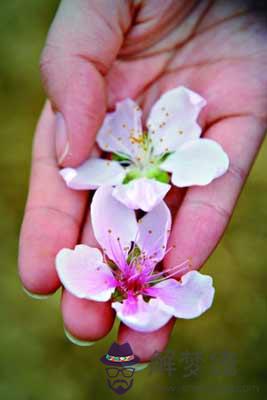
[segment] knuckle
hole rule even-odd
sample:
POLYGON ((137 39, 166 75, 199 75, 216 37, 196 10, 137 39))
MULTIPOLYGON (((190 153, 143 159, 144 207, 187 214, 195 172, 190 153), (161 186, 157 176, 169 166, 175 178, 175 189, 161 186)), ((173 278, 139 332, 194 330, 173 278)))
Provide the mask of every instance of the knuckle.
POLYGON ((219 216, 225 220, 226 221, 228 221, 230 219, 231 215, 231 210, 216 203, 211 201, 199 200, 191 200, 188 202, 188 206, 191 207, 195 208, 199 208, 204 209, 202 208, 210 209, 212 213, 213 213, 219 216))
POLYGON ((45 81, 50 75, 50 74, 54 69, 56 65, 60 59, 63 55, 63 49, 59 46, 50 42, 47 42, 44 47, 41 54, 39 62, 39 67, 41 74, 42 77, 45 81))
POLYGON ((247 176, 247 171, 236 163, 237 162, 231 162, 228 170, 228 174, 229 174, 239 181, 241 183, 243 183, 245 180, 247 176))

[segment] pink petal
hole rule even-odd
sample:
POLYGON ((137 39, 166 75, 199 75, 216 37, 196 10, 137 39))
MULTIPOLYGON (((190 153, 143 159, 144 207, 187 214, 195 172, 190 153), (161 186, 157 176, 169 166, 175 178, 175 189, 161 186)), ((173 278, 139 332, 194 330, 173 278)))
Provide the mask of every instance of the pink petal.
POLYGON ((135 240, 137 233, 137 223, 134 211, 129 209, 116 200, 112 195, 113 187, 109 186, 102 186, 96 191, 91 204, 91 217, 94 234, 96 239, 108 256, 110 258, 116 263, 124 260, 126 254, 131 246, 131 242, 135 240))
POLYGON ((201 109, 206 105, 206 101, 196 93, 182 86, 165 93, 156 103, 152 108, 147 123, 155 154, 158 155, 163 153, 175 151, 178 147, 189 140, 195 139, 199 137, 201 133, 201 128, 196 122, 201 109))
POLYGON ((199 316, 212 306, 215 290, 212 284, 212 279, 210 276, 201 274, 197 271, 191 271, 182 276, 181 283, 174 279, 168 279, 157 284, 146 290, 146 293, 152 296, 156 296, 159 301, 161 300, 160 305, 163 310, 179 318, 191 319, 199 316))
POLYGON ((136 298, 130 298, 130 300, 126 299, 121 303, 117 302, 112 303, 112 307, 117 311, 117 316, 124 324, 133 329, 137 331, 144 332, 151 332, 157 330, 163 326, 171 319, 172 315, 168 312, 165 311, 160 308, 159 303, 157 299, 152 299, 147 302, 144 301, 142 296, 140 295, 136 298))
POLYGON ((75 189, 82 190, 87 190, 89 189, 94 190, 103 185, 106 184, 114 185, 122 183, 125 176, 125 169, 116 161, 112 161, 101 159, 95 158, 91 158, 85 162, 79 167, 75 169, 73 168, 65 168, 60 171, 61 176, 63 177, 68 187, 75 189))
POLYGON ((147 257, 151 256, 157 262, 163 259, 164 255, 165 255, 167 242, 170 233, 171 223, 171 215, 169 209, 163 201, 162 201, 142 218, 138 221, 139 231, 136 242, 140 248, 142 252, 146 254, 147 257))
POLYGON ((224 174, 227 170, 229 166, 229 158, 218 143, 209 139, 199 139, 187 143, 182 146, 173 154, 168 157, 161 165, 162 169, 172 172, 172 183, 179 187, 186 187, 194 185, 207 185, 214 179, 224 174))
POLYGON ((135 179, 126 184, 116 186, 113 191, 113 196, 119 201, 127 207, 131 209, 140 209, 146 212, 151 210, 162 201, 162 200, 171 187, 170 185, 157 181, 153 179, 143 178, 138 178, 140 179, 135 179))
POLYGON ((74 250, 68 249, 63 249, 56 255, 56 267, 58 275, 64 287, 76 297, 99 301, 108 301, 115 289, 116 283, 111 270, 103 261, 101 253, 98 249, 89 247, 85 245, 77 245, 74 250))
POLYGON ((142 133, 141 115, 142 115, 141 111, 137 104, 129 98, 125 100, 117 103, 115 112, 107 114, 103 124, 98 133, 97 138, 97 142, 101 149, 105 151, 121 154, 123 154, 132 158, 138 154, 141 149, 140 143, 130 139, 134 138, 137 139, 142 133))

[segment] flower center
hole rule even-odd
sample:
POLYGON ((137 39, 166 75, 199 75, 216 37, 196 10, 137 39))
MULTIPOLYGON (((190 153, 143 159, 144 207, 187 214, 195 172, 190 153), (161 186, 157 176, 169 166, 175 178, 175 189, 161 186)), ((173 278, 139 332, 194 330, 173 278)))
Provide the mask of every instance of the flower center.
POLYGON ((133 180, 141 178, 155 179, 156 180, 165 183, 169 183, 169 176, 167 172, 160 169, 160 165, 166 158, 169 154, 165 154, 162 156, 155 156, 153 153, 153 149, 152 144, 147 132, 143 132, 139 137, 131 136, 130 138, 131 142, 138 145, 138 151, 136 156, 132 159, 119 155, 113 155, 112 158, 120 162, 127 169, 127 173, 124 179, 123 183, 125 184, 133 180))
POLYGON ((118 283, 117 288, 113 296, 117 300, 122 300, 125 298, 127 298, 129 293, 135 296, 142 293, 149 285, 149 277, 153 271, 155 264, 143 254, 141 252, 138 246, 135 243, 132 248, 127 255, 121 255, 121 259, 122 261, 119 266, 112 263, 110 265, 114 270, 114 274, 116 279, 118 283))
MULTIPOLYGON (((116 264, 112 261, 108 262, 113 271, 117 284, 116 290, 113 294, 113 301, 122 301, 130 296, 135 297, 141 294, 147 302, 151 296, 147 294, 147 289, 156 284, 156 283, 171 277, 178 273, 184 273, 189 271, 191 267, 191 260, 187 260, 180 264, 166 270, 156 271, 155 268, 158 261, 154 257, 156 253, 153 255, 146 255, 144 251, 142 252, 135 242, 129 251, 127 255, 122 252, 120 256, 120 260, 119 264, 116 264)), ((167 249, 165 254, 171 250, 176 246, 172 246, 171 248, 167 249)))

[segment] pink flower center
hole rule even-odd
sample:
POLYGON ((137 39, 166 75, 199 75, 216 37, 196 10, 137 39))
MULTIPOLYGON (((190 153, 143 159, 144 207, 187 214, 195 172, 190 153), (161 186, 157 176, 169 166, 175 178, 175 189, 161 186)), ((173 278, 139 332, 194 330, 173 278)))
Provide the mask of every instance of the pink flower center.
POLYGON ((123 298, 126 298, 130 296, 138 296, 139 294, 146 295, 146 289, 158 282, 165 280, 179 273, 183 274, 189 271, 190 267, 190 262, 187 260, 181 264, 163 271, 155 271, 155 269, 157 262, 153 257, 140 252, 140 250, 135 244, 127 256, 123 251, 118 258, 117 256, 118 265, 115 266, 114 274, 117 284, 117 294, 123 298))

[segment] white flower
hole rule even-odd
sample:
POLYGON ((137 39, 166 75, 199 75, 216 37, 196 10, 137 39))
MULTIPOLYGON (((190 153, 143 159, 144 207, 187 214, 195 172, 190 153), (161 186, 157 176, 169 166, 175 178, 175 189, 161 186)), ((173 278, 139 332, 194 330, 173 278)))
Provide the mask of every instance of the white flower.
POLYGON ((196 93, 184 87, 179 87, 165 93, 153 106, 147 121, 147 130, 143 132, 141 118, 141 110, 135 102, 130 99, 117 103, 115 112, 107 114, 97 136, 97 143, 102 150, 113 154, 113 160, 91 158, 76 169, 72 168, 65 168, 60 171, 68 186, 74 189, 95 189, 103 185, 115 185, 113 196, 128 207, 132 209, 141 209, 146 212, 151 210, 162 200, 170 188, 168 172, 172 174, 171 179, 172 184, 179 187, 186 187, 194 185, 207 185, 214 179, 222 175, 228 170, 229 160, 227 155, 218 143, 210 139, 200 138, 201 128, 196 121, 202 108, 206 105, 206 101, 196 93))

